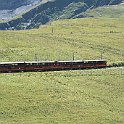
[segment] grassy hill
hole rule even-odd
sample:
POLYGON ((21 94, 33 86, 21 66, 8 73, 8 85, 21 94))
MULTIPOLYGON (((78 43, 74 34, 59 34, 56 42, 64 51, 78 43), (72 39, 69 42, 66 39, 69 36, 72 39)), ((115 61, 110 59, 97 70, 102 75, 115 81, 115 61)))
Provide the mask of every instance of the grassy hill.
MULTIPOLYGON (((67 71, 55 72, 22 73, 6 74, 0 74, 0 124, 21 124, 19 123, 28 124, 64 124, 62 123, 69 124, 123 124, 124 122, 124 82, 124 68, 112 68, 112 69, 67 71)), ((116 63, 120 62, 124 62, 124 41, 123 43, 124 35, 124 26, 123 19, 97 18, 95 19, 90 18, 86 19, 80 19, 66 20, 56 21, 47 25, 43 26, 39 29, 22 31, 0 31, 0 61, 17 61, 40 60, 72 60, 72 54, 75 53, 75 59, 98 59, 101 57, 101 53, 103 53, 103 57, 107 60, 109 64, 114 62, 116 63)))
POLYGON ((107 63, 112 63, 116 62, 116 63, 124 61, 124 45, 123 41, 124 37, 124 28, 123 19, 109 19, 111 18, 106 19, 98 18, 94 19, 91 18, 87 19, 80 19, 66 20, 56 21, 50 24, 43 26, 39 29, 32 30, 28 31, 0 31, 0 61, 26 61, 38 59, 41 60, 47 60, 45 59, 54 60, 71 60, 72 58, 73 53, 75 53, 75 59, 100 59, 101 57, 101 53, 103 53, 103 58, 107 60, 109 62, 107 63))
POLYGON ((124 5, 122 2, 122 4, 110 6, 99 7, 91 10, 89 10, 82 14, 82 16, 97 17, 103 17, 107 18, 105 17, 109 18, 107 17, 112 18, 124 18, 124 5))
POLYGON ((34 73, 10 74, 0 74, 0 123, 3 124, 21 124, 19 123, 28 124, 64 124, 62 123, 71 124, 83 124, 81 123, 90 124, 123 124, 124 122, 124 91, 124 69, 105 69, 101 70, 97 70, 75 71, 56 72, 34 73))

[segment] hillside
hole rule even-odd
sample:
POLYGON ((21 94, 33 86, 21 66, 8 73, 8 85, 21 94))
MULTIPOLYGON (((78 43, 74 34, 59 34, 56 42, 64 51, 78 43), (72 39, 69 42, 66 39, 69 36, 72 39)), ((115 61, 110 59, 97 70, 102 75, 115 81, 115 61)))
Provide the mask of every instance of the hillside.
POLYGON ((56 72, 34 73, 4 74, 0 74, 0 123, 3 124, 21 124, 19 123, 28 124, 83 124, 81 123, 88 124, 124 124, 124 98, 124 69, 120 68, 121 69, 112 69, 92 70, 72 71, 56 72))
POLYGON ((80 19, 66 20, 56 21, 47 25, 39 27, 41 28, 39 29, 23 31, 0 31, 0 61, 26 61, 33 60, 35 59, 35 55, 36 53, 38 59, 41 60, 47 60, 45 59, 54 60, 67 60, 72 59, 72 54, 75 53, 75 59, 100 59, 101 57, 101 52, 103 55, 103 59, 107 59, 108 63, 114 63, 123 62, 124 60, 124 45, 123 41, 124 37, 124 23, 123 25, 124 18, 120 19, 100 18, 96 19, 90 18, 86 18, 84 19, 80 19))
POLYGON ((1 22, 5 22, 14 19, 12 18, 17 18, 21 17, 21 15, 36 7, 37 5, 46 3, 48 0, 0 0, 0 18, 1 22))
POLYGON ((105 17, 110 18, 124 18, 124 3, 118 5, 114 5, 101 7, 96 8, 91 10, 87 10, 86 12, 79 15, 78 17, 81 17, 79 18, 84 17, 102 17, 107 18, 105 17))
MULTIPOLYGON (((18 73, 0 74, 0 124, 21 124, 19 123, 28 124, 78 124, 123 124, 124 122, 124 68, 122 67, 120 68, 85 70, 71 71, 49 72, 25 73, 18 73)), ((124 18, 86 18, 84 19, 74 19, 60 20, 52 22, 46 25, 43 25, 38 29, 14 31, 0 31, 0 61, 18 61, 41 60, 71 60, 74 52, 75 54, 75 59, 100 59, 102 54, 104 59, 108 60, 108 64, 124 62, 124 18)))
MULTIPOLYGON (((0 10, 11 10, 19 7, 24 5, 27 5, 33 3, 35 0, 12 0, 10 1, 10 0, 0 0, 0 2, 1 4, 0 4, 0 10)), ((37 1, 37 0, 36 1, 37 1)))
MULTIPOLYGON (((26 9, 26 7, 24 10, 22 9, 19 10, 21 11, 23 10, 23 11, 22 14, 17 14, 14 18, 13 16, 13 20, 8 22, 1 22, 0 27, 1 30, 10 29, 29 29, 38 27, 43 24, 45 24, 53 20, 64 19, 76 18, 77 17, 83 12, 84 12, 87 10, 99 7, 99 6, 110 5, 116 5, 122 2, 123 0, 87 0, 57 0, 51 1, 51 0, 49 1, 44 2, 46 3, 41 3, 39 2, 34 6, 32 8, 30 7, 26 9), (24 12, 25 10, 25 14, 24 12)), ((21 6, 26 3, 25 2, 21 4, 20 5, 21 6)), ((30 2, 28 3, 34 2, 30 0, 30 2)), ((16 7, 19 6, 19 5, 16 5, 16 7)))

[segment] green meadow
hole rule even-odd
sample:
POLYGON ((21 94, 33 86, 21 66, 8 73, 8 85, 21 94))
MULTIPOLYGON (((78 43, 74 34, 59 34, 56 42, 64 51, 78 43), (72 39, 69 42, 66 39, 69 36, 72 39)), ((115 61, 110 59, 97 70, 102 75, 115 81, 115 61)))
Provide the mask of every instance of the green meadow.
POLYGON ((112 68, 114 69, 91 70, 70 71, 50 72, 27 73, 1 74, 0 75, 0 124, 83 124, 81 123, 88 124, 123 124, 124 122, 124 77, 124 69, 122 68, 116 69, 118 68, 112 68))
POLYGON ((124 18, 124 4, 122 3, 123 4, 108 6, 100 7, 90 10, 86 11, 85 15, 86 14, 89 16, 97 17, 112 18, 124 18))
POLYGON ((43 26, 39 29, 28 30, 24 31, 0 31, 0 61, 22 61, 43 60, 71 60, 72 58, 73 53, 75 53, 75 59, 100 59, 102 53, 103 59, 105 59, 110 63, 114 63, 123 62, 124 60, 124 28, 123 19, 112 19, 108 18, 108 19, 97 18, 95 19, 91 18, 87 18, 85 19, 63 20, 50 23, 47 25, 43 26))
MULTIPOLYGON (((100 69, 67 71, 49 72, 39 72, 17 73, 8 73, 0 74, 0 124, 124 124, 124 69, 122 66, 121 68, 100 69)), ((102 53, 102 58, 107 60, 109 64, 115 63, 124 62, 124 22, 123 18, 88 18, 84 19, 80 19, 66 20, 55 21, 44 26, 42 26, 38 29, 14 31, 0 31, 0 62, 9 61, 22 61, 45 60, 72 60, 73 52, 75 55, 75 59, 101 59, 101 55, 102 53)))

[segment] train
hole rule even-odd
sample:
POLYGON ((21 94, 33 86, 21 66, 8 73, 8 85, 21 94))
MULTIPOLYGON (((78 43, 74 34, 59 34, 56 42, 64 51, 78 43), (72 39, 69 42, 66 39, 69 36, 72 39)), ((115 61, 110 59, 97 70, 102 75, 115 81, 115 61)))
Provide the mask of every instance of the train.
POLYGON ((93 69, 100 68, 105 68, 107 65, 107 61, 105 60, 71 60, 69 61, 32 61, 16 62, 0 62, 0 73, 5 73, 20 72, 24 72, 41 71, 54 71, 67 70, 71 70, 86 69, 90 69, 95 68, 93 69))

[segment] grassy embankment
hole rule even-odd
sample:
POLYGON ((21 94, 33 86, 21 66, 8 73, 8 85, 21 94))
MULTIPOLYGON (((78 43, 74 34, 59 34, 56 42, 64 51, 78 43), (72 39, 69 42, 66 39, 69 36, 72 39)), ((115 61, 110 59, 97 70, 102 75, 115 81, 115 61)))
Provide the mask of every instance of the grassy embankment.
MULTIPOLYGON (((114 69, 90 70, 69 71, 57 72, 49 72, 8 74, 0 74, 0 124, 36 124, 40 123, 47 124, 61 124, 65 123, 74 124, 83 124, 81 123, 90 124, 123 124, 124 122, 124 68, 117 69, 113 68, 114 69)), ((124 61, 123 55, 124 53, 123 49, 124 47, 123 41, 124 37, 124 27, 123 20, 119 19, 78 19, 74 20, 66 20, 54 22, 50 25, 41 27, 41 29, 28 31, 0 31, 0 61, 18 61, 33 60, 37 58, 43 60, 47 59, 54 60, 60 59, 63 60, 67 60, 72 59, 72 54, 74 51, 76 55, 76 59, 99 59, 101 52, 104 52, 103 57, 108 60, 109 63, 118 62, 124 61), (53 33, 51 32, 53 27, 53 33)))

